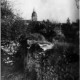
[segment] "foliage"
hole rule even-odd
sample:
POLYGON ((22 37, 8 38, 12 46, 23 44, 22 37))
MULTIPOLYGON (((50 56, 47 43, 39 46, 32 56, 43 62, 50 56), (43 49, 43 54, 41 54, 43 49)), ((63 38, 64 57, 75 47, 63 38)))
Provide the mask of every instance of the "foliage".
MULTIPOLYGON (((27 21, 20 19, 22 18, 14 19, 14 15, 7 5, 7 1, 6 3, 5 1, 1 3, 1 20, 2 18, 1 25, 1 36, 2 38, 1 45, 4 49, 5 50, 1 49, 1 54, 2 58, 1 58, 3 62, 2 61, 2 66, 5 66, 1 69, 4 71, 4 67, 6 67, 6 62, 5 64, 3 60, 9 57, 13 62, 13 64, 12 66, 7 64, 7 65, 12 71, 14 76, 16 76, 15 73, 18 72, 22 74, 21 76, 26 79, 26 77, 31 78, 31 79, 34 78, 34 80, 38 80, 36 78, 43 80, 53 80, 51 79, 60 80, 78 80, 78 72, 79 66, 78 68, 79 62, 79 45, 79 20, 78 20, 74 23, 70 23, 70 21, 68 18, 68 23, 53 23, 48 20, 46 21, 31 21, 27 22, 27 21), (47 50, 43 52, 42 48, 40 47, 38 43, 34 43, 30 45, 28 45, 27 40, 31 40, 42 41, 44 44, 44 41, 50 42, 50 43, 54 44, 54 48, 53 46, 52 49, 47 50), (19 44, 19 46, 16 45, 15 47, 14 44, 19 44), (6 49, 6 51, 8 50, 10 52, 5 52, 6 49), (36 75, 33 76, 34 72, 36 75), (17 50, 15 50, 15 48, 16 46, 17 50), (11 43, 12 41, 13 43, 13 44, 11 43), (27 24, 28 22, 28 26, 27 24), (16 54, 15 52, 16 51, 16 54)), ((12 79, 11 78, 13 77, 9 76, 10 78, 6 80, 12 79)), ((22 80, 24 80, 23 78, 22 80)))
POLYGON ((62 31, 65 36, 67 41, 73 43, 78 44, 79 42, 79 22, 77 20, 76 23, 68 24, 63 24, 62 27, 62 31))

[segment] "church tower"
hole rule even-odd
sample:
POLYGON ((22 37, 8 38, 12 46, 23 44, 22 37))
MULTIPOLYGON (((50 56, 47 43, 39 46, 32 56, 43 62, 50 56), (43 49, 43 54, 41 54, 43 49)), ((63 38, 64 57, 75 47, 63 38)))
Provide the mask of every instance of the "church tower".
POLYGON ((32 17, 32 21, 37 21, 37 14, 33 8, 32 17))

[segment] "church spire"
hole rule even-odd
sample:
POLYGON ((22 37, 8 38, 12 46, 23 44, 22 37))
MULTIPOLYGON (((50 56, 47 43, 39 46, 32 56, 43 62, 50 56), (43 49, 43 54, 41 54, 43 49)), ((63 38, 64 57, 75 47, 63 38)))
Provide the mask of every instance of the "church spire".
POLYGON ((37 21, 37 12, 36 14, 35 9, 33 9, 32 16, 32 21, 37 21))

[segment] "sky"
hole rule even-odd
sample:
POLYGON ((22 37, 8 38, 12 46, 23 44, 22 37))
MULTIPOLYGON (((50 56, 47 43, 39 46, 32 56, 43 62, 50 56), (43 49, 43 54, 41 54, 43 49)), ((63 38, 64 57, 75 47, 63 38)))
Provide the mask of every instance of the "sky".
POLYGON ((31 19, 31 15, 33 11, 34 8, 37 14, 38 18, 39 21, 50 19, 49 20, 53 21, 62 22, 66 22, 67 18, 70 18, 71 22, 77 20, 75 19, 79 18, 79 10, 77 9, 75 0, 8 0, 11 8, 12 8, 13 11, 15 15, 17 14, 21 17, 26 20, 30 20, 31 19))

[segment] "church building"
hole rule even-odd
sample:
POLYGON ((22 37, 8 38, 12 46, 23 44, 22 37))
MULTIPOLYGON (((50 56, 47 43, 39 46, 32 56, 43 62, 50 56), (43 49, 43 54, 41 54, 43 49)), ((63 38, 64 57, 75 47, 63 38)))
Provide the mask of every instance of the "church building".
POLYGON ((33 11, 31 15, 31 19, 29 20, 24 20, 25 25, 29 25, 29 23, 34 21, 38 22, 37 15, 36 11, 33 9, 33 11))
POLYGON ((37 12, 36 14, 35 10, 33 10, 31 18, 32 18, 32 21, 37 21, 37 12))

